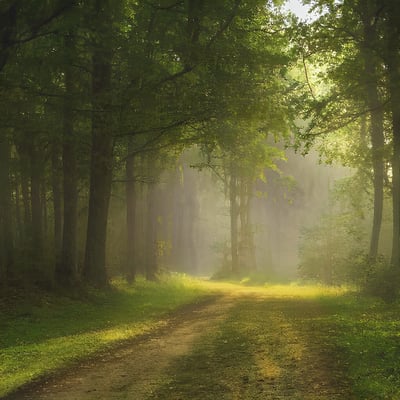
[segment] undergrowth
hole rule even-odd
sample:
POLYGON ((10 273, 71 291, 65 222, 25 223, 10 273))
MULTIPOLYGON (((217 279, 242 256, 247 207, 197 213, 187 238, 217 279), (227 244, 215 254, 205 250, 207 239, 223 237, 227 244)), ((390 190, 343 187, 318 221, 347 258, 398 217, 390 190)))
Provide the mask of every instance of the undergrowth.
POLYGON ((332 338, 346 364, 353 389, 358 399, 369 400, 389 400, 400 399, 400 319, 400 304, 388 304, 380 300, 363 296, 346 296, 335 300, 326 298, 326 304, 331 310, 331 315, 325 322, 332 327, 335 333, 332 338))

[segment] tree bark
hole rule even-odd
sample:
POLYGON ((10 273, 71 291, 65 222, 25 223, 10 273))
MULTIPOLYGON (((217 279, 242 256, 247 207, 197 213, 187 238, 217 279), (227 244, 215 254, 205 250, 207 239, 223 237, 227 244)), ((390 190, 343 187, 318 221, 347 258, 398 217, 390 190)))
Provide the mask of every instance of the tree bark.
POLYGON ((399 26, 400 20, 400 5, 394 0, 389 2, 390 6, 388 10, 388 29, 387 36, 388 44, 387 65, 389 76, 389 82, 390 102, 392 117, 393 148, 392 159, 392 192, 393 214, 393 227, 392 250, 391 263, 398 271, 400 267, 400 74, 399 70, 400 66, 400 59, 398 45, 400 38, 400 30, 399 26))
POLYGON ((47 186, 44 178, 42 175, 42 181, 40 186, 41 194, 40 192, 41 197, 42 215, 42 226, 43 230, 42 234, 43 238, 43 243, 46 243, 46 239, 48 236, 48 215, 47 194, 47 186))
POLYGON ((23 242, 27 243, 31 236, 31 228, 32 222, 31 211, 30 192, 29 155, 28 146, 24 143, 18 143, 17 148, 19 157, 20 175, 21 190, 23 207, 23 223, 20 228, 22 228, 20 234, 23 242))
POLYGON ((11 187, 10 180, 10 145, 6 137, 0 137, 0 208, 0 224, 1 228, 0 237, 0 287, 4 287, 7 286, 7 281, 14 264, 14 237, 12 215, 11 187))
POLYGON ((252 187, 252 182, 248 178, 242 177, 240 180, 240 248, 239 246, 240 254, 240 266, 248 271, 254 271, 256 268, 256 261, 251 219, 251 209, 252 187))
MULTIPOLYGON (((72 68, 66 63, 64 74, 65 89, 63 109, 63 130, 62 153, 63 187, 64 210, 63 215, 64 222, 63 227, 61 256, 56 266, 56 281, 59 285, 70 288, 76 285, 78 279, 77 260, 77 241, 78 209, 78 173, 76 149, 76 138, 74 130, 73 95, 74 85, 72 68)), ((64 39, 66 55, 67 59, 73 48, 73 39, 71 35, 67 35, 64 39)))
POLYGON ((157 236, 156 223, 157 219, 156 212, 156 187, 155 183, 149 183, 147 193, 147 217, 146 232, 145 253, 146 275, 146 279, 153 281, 156 280, 157 266, 157 236))
MULTIPOLYGON (((370 22, 371 15, 363 15, 364 35, 364 41, 362 50, 366 81, 366 85, 367 105, 370 111, 370 136, 372 148, 373 181, 374 195, 373 223, 370 242, 369 257, 370 261, 375 262, 378 252, 379 242, 382 220, 384 192, 383 193, 384 181, 384 162, 383 158, 384 144, 384 111, 379 96, 378 89, 377 66, 377 56, 370 50, 372 43, 376 43, 376 34, 375 27, 370 22)), ((368 8, 366 13, 368 14, 368 8)))
POLYGON ((113 155, 113 147, 111 101, 111 78, 112 68, 111 63, 112 53, 107 44, 111 41, 109 36, 112 22, 109 0, 98 0, 96 4, 96 32, 97 38, 92 57, 92 142, 90 176, 88 222, 83 277, 86 283, 99 287, 105 287, 108 283, 106 268, 106 245, 108 210, 111 191, 113 155))
POLYGON ((18 178, 18 174, 16 174, 15 179, 15 184, 14 188, 15 192, 15 229, 14 227, 15 239, 16 243, 21 244, 23 226, 22 228, 21 206, 20 191, 20 183, 18 178))
POLYGON ((238 242, 238 217, 239 213, 237 201, 237 184, 236 167, 231 162, 230 173, 229 195, 230 197, 230 225, 231 247, 231 271, 235 274, 239 272, 238 242))
POLYGON ((53 209, 54 219, 53 223, 54 235, 54 246, 55 252, 56 264, 59 262, 61 253, 62 233, 62 201, 61 180, 61 176, 60 172, 62 167, 61 168, 60 155, 60 147, 57 139, 55 139, 52 146, 52 153, 51 158, 52 172, 51 179, 53 199, 53 209))
POLYGON ((32 215, 32 258, 34 273, 38 274, 41 268, 41 264, 43 259, 43 218, 41 196, 42 169, 37 147, 35 143, 31 143, 30 150, 31 172, 31 191, 30 195, 32 215))
POLYGON ((131 154, 133 150, 133 138, 130 136, 128 144, 128 157, 126 161, 126 207, 127 229, 127 249, 126 272, 128 282, 134 282, 136 275, 136 204, 136 190, 134 178, 135 157, 131 154))

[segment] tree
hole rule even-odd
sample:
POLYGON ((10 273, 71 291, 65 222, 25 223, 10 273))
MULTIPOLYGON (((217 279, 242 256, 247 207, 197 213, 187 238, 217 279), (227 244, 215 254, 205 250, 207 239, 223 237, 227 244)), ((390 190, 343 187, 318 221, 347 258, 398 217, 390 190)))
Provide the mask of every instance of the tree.
POLYGON ((312 141, 315 137, 344 129, 347 125, 352 126, 365 115, 369 116, 368 123, 369 141, 371 145, 370 160, 366 160, 366 168, 372 167, 372 179, 374 187, 374 213, 369 250, 369 258, 373 263, 378 254, 383 208, 385 169, 384 100, 382 54, 380 50, 380 27, 379 20, 380 6, 376 1, 372 0, 362 4, 356 1, 349 0, 338 3, 326 1, 315 1, 316 7, 327 7, 329 11, 321 16, 319 21, 315 22, 310 30, 313 40, 308 47, 309 59, 321 66, 319 76, 323 76, 319 95, 311 92, 310 111, 304 117, 310 121, 305 136, 312 141))
POLYGON ((14 261, 14 236, 12 218, 12 200, 10 176, 10 156, 11 149, 8 136, 4 136, 0 137, 0 184, 2 189, 0 195, 0 224, 1 228, 0 237, 0 288, 5 287, 9 276, 12 272, 14 261))
POLYGON ((399 49, 398 45, 400 36, 399 26, 400 18, 400 11, 399 4, 395 1, 388 0, 385 4, 386 30, 385 29, 386 49, 386 55, 385 59, 389 77, 388 81, 393 137, 392 172, 393 226, 393 234, 391 263, 397 270, 400 265, 400 93, 400 75, 399 71, 400 61, 399 49))
POLYGON ((106 237, 109 201, 111 192, 113 157, 113 122, 111 110, 112 104, 112 51, 111 46, 113 19, 115 4, 108 0, 96 1, 93 5, 94 40, 94 48, 92 56, 92 140, 90 178, 88 221, 83 277, 87 283, 101 287, 106 286, 108 281, 105 262, 106 237))
POLYGON ((63 189, 63 200, 64 208, 63 217, 62 246, 60 258, 56 261, 55 276, 57 283, 64 287, 71 288, 77 284, 78 277, 77 264, 77 235, 78 201, 78 179, 75 130, 74 125, 75 118, 73 110, 73 98, 76 88, 74 84, 73 71, 71 64, 71 58, 74 48, 74 37, 72 32, 67 32, 64 37, 65 64, 64 77, 64 81, 65 91, 63 100, 62 153, 63 189))

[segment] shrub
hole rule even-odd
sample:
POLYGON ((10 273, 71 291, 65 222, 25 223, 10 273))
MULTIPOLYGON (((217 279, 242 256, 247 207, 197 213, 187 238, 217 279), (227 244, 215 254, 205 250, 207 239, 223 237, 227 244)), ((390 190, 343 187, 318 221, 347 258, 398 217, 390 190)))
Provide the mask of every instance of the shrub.
POLYGON ((392 302, 398 299, 400 293, 399 289, 400 275, 399 271, 392 265, 382 256, 375 261, 376 262, 368 264, 366 277, 363 289, 366 294, 378 297, 387 302, 392 302))

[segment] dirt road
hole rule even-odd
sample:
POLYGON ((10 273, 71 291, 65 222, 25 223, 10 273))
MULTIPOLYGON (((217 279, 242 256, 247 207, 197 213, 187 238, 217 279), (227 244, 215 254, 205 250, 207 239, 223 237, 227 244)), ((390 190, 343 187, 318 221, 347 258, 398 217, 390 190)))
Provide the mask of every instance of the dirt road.
POLYGON ((325 335, 315 330, 314 322, 323 316, 318 304, 304 301, 267 298, 259 294, 247 292, 241 294, 221 296, 213 302, 182 310, 165 323, 165 327, 156 332, 82 364, 73 369, 10 396, 6 400, 77 400, 128 399, 132 400, 157 399, 191 400, 196 399, 234 399, 347 400, 352 398, 348 389, 343 371, 325 335))

